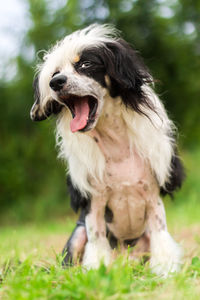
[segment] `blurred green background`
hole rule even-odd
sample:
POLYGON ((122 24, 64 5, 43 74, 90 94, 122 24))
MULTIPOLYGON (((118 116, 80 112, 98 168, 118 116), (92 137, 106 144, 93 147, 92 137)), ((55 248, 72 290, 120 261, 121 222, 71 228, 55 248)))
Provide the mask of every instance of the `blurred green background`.
MULTIPOLYGON (((200 189, 199 185, 200 175, 199 171, 200 157, 200 105, 200 1, 182 0, 95 0, 51 0, 20 0, 25 6, 26 22, 24 26, 23 34, 19 36, 20 43, 19 47, 20 51, 9 60, 1 61, 0 80, 0 108, 1 114, 0 129, 0 223, 15 223, 35 220, 39 221, 52 218, 61 218, 71 213, 69 206, 65 181, 65 166, 56 159, 56 152, 54 138, 54 120, 34 124, 30 119, 29 114, 33 99, 32 83, 34 74, 34 67, 40 60, 42 56, 41 49, 47 49, 57 40, 74 31, 94 22, 103 23, 112 23, 122 32, 122 36, 139 50, 157 82, 156 89, 165 104, 170 116, 174 121, 179 130, 179 143, 188 174, 188 178, 182 191, 177 197, 177 201, 199 201, 200 189)), ((9 34, 15 34, 14 28, 10 25, 9 34)))

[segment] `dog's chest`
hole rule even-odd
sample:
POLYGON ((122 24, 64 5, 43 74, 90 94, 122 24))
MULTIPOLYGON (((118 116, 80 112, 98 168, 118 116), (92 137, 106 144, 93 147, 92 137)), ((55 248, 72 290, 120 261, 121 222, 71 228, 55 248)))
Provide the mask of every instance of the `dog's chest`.
POLYGON ((137 187, 138 183, 145 180, 147 176, 147 174, 145 170, 145 166, 135 151, 134 150, 131 154, 128 145, 127 147, 127 151, 126 151, 122 148, 123 149, 118 148, 118 154, 120 154, 116 157, 112 157, 112 155, 109 155, 105 157, 106 161, 105 168, 105 183, 113 190, 118 190, 125 189, 122 187, 132 186, 137 187))
POLYGON ((130 187, 134 190, 138 190, 138 192, 142 193, 147 191, 151 180, 152 180, 152 175, 148 163, 142 158, 138 154, 136 149, 134 146, 130 146, 130 142, 128 136, 127 129, 124 125, 119 127, 118 123, 113 122, 111 126, 107 126, 106 132, 99 131, 95 129, 91 134, 94 140, 101 151, 105 159, 104 177, 104 181, 102 184, 102 186, 98 184, 96 187, 99 191, 102 187, 103 191, 107 187, 113 191, 119 192, 130 187))

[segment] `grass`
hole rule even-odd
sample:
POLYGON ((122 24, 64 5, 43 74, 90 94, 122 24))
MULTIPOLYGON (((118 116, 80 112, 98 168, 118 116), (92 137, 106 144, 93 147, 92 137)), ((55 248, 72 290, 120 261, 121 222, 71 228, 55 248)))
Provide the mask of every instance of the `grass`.
MULTIPOLYGON (((91 270, 86 272, 80 266, 67 269, 61 268, 61 257, 52 245, 56 242, 55 235, 57 231, 58 236, 57 241, 61 240, 64 241, 63 236, 58 233, 59 227, 63 233, 64 223, 54 226, 53 232, 38 227, 18 228, 8 237, 9 230, 4 231, 3 240, 3 258, 1 255, 1 285, 0 294, 3 299, 15 299, 19 300, 32 299, 95 299, 147 299, 198 299, 200 291, 200 260, 197 256, 200 252, 200 236, 192 246, 195 247, 196 254, 192 257, 186 258, 186 261, 180 274, 175 275, 168 279, 162 279, 149 272, 148 264, 144 265, 140 263, 128 262, 123 257, 119 257, 113 265, 106 269, 103 264, 98 270, 91 270)), ((61 247, 61 243, 54 246, 61 247)))
POLYGON ((175 202, 167 200, 166 205, 167 215, 169 230, 178 242, 182 244, 185 252, 183 267, 180 273, 174 275, 167 279, 163 279, 151 273, 147 264, 139 262, 128 262, 125 257, 119 257, 110 267, 106 268, 102 264, 98 270, 93 270, 87 271, 78 266, 67 269, 63 269, 61 265, 61 256, 59 255, 68 235, 71 231, 74 225, 74 216, 65 220, 46 221, 42 223, 28 224, 13 226, 2 227, 0 230, 0 299, 7 300, 27 300, 32 299, 36 300, 55 299, 92 299, 96 300, 105 299, 113 300, 122 299, 188 299, 199 299, 200 291, 200 205, 199 197, 200 193, 200 176, 198 168, 200 161, 200 153, 197 151, 192 154, 188 153, 184 154, 188 176, 186 182, 182 191, 177 194, 175 202))

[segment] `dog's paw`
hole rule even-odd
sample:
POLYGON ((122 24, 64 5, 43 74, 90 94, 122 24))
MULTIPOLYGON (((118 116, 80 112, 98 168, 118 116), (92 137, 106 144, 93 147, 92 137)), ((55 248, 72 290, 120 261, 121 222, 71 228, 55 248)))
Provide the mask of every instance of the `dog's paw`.
POLYGON ((107 241, 106 242, 100 243, 97 242, 95 243, 88 242, 86 245, 85 252, 83 258, 83 262, 82 264, 85 268, 90 269, 96 269, 101 265, 99 264, 104 263, 106 266, 110 264, 111 260, 111 249, 107 241))
POLYGON ((155 235, 154 233, 151 239, 151 254, 150 265, 152 272, 158 275, 166 278, 167 277, 172 273, 174 273, 180 271, 181 266, 182 262, 182 257, 183 253, 181 248, 173 239, 168 232, 164 231, 160 232, 157 232, 155 235))

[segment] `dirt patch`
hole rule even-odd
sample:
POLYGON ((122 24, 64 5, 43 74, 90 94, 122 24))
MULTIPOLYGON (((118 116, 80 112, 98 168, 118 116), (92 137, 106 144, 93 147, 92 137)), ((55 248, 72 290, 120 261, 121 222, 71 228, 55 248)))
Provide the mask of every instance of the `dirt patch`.
POLYGON ((184 257, 189 260, 193 257, 196 256, 200 256, 200 224, 197 224, 184 228, 180 231, 175 234, 175 237, 177 241, 181 244, 184 250, 184 257))
POLYGON ((42 245, 46 248, 48 252, 61 253, 64 246, 67 241, 68 237, 67 235, 59 235, 53 234, 55 235, 50 235, 43 239, 42 245))

